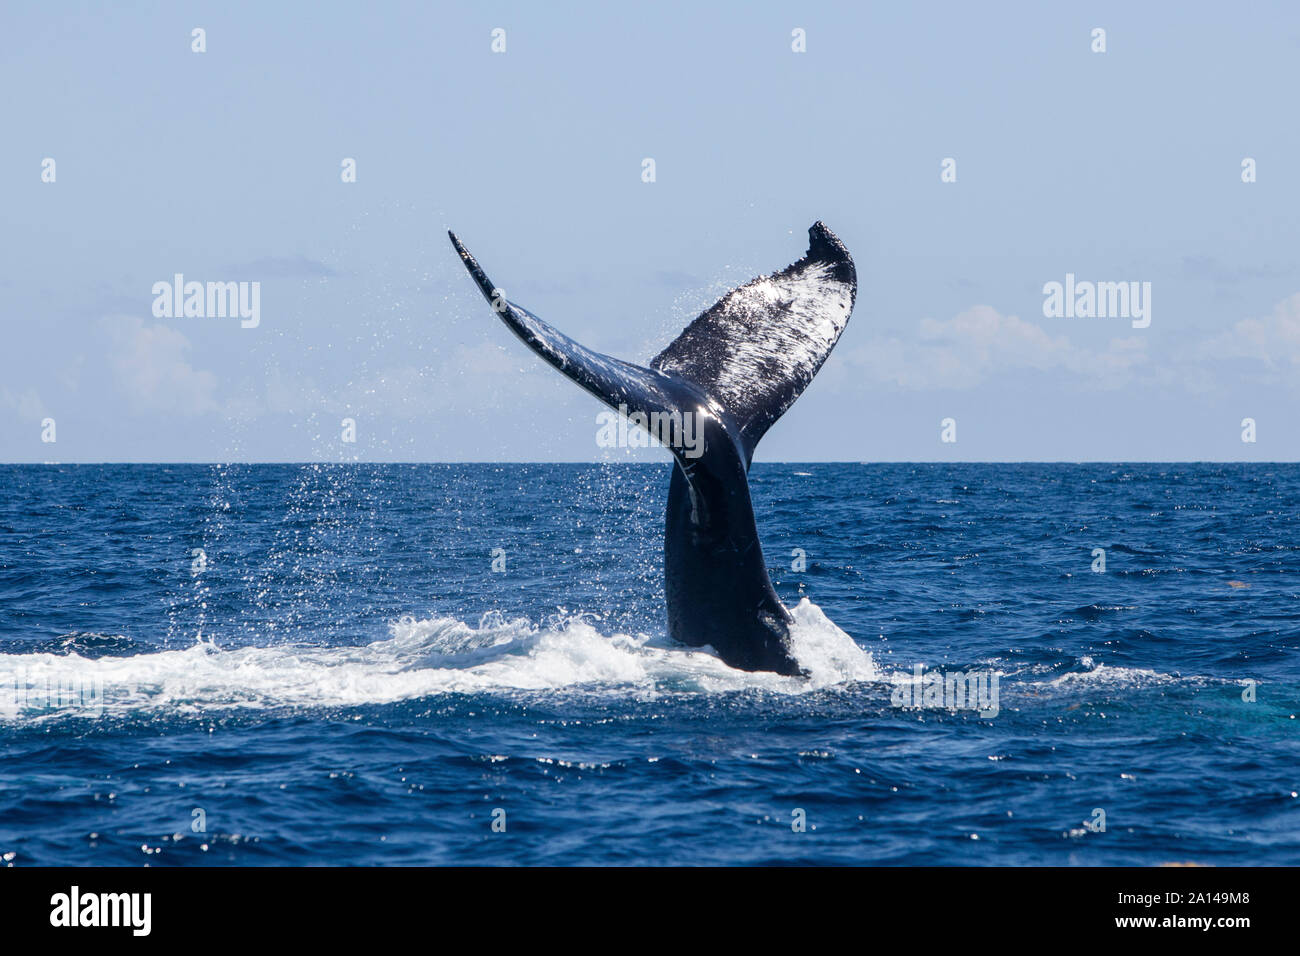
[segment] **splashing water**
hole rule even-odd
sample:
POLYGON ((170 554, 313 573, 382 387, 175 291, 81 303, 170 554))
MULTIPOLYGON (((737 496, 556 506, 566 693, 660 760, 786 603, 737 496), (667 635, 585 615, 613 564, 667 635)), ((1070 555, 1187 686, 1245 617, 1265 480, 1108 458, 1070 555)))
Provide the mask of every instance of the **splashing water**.
POLYGON ((602 634, 579 614, 543 627, 489 613, 476 628, 448 616, 419 621, 407 616, 390 626, 390 638, 357 647, 270 646, 221 649, 206 640, 187 649, 93 658, 48 653, 0 655, 0 718, 86 713, 94 707, 111 714, 138 710, 193 714, 232 708, 343 707, 386 703, 450 693, 581 690, 594 695, 632 691, 646 699, 661 693, 712 693, 747 690, 797 694, 837 684, 881 679, 869 655, 806 598, 795 608, 792 641, 796 656, 809 673, 808 679, 734 670, 706 649, 688 649, 642 635, 602 634))

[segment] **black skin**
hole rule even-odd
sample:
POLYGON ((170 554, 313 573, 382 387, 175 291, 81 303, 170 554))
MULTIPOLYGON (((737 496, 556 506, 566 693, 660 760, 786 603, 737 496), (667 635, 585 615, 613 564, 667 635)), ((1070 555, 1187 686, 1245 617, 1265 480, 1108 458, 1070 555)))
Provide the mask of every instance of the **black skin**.
POLYGON ((745 453, 733 436, 739 432, 722 418, 705 412, 702 416, 705 452, 695 460, 680 455, 674 463, 667 505, 664 556, 669 636, 690 646, 711 645, 728 665, 739 669, 770 671, 795 676, 804 674, 788 650, 789 628, 794 621, 773 590, 763 557, 750 496, 745 453))
POLYGON ((502 301, 494 285, 453 233, 451 241, 482 293, 505 324, 533 351, 583 388, 616 410, 622 403, 647 412, 675 412, 692 415, 703 438, 703 454, 691 458, 687 447, 670 447, 674 457, 665 528, 665 578, 669 636, 689 646, 712 646, 726 664, 739 669, 773 671, 787 675, 804 674, 788 651, 789 628, 793 620, 774 592, 762 555, 747 481, 748 458, 740 428, 701 389, 677 376, 627 363, 586 349, 515 304, 502 301))

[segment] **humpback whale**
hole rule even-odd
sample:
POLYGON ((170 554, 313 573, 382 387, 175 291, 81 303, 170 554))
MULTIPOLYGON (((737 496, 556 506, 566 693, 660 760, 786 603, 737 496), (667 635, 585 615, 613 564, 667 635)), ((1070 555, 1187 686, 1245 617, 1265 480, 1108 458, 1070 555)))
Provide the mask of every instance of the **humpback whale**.
POLYGON ((806 388, 837 342, 850 317, 856 294, 856 271, 848 250, 820 221, 810 228, 807 254, 780 272, 759 277, 734 290, 703 312, 645 368, 587 349, 504 297, 453 232, 448 236, 479 289, 510 330, 544 360, 608 406, 642 421, 681 422, 688 414, 702 443, 681 441, 684 429, 665 429, 656 437, 674 456, 665 523, 664 563, 668 629, 671 639, 690 646, 711 646, 730 667, 800 676, 803 672, 790 650, 791 615, 773 590, 760 546, 747 477, 757 443, 806 388))

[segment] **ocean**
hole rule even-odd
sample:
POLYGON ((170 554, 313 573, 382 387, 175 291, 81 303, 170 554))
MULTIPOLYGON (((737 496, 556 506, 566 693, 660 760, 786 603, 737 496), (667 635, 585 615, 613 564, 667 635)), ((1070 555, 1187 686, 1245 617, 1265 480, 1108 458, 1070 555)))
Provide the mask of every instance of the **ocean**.
POLYGON ((755 464, 750 480, 770 577, 796 619, 794 639, 807 678, 735 671, 706 651, 673 645, 664 634, 662 543, 668 464, 170 465, 0 466, 0 860, 12 865, 616 864, 1145 865, 1172 862, 1259 865, 1300 863, 1300 464, 755 464))

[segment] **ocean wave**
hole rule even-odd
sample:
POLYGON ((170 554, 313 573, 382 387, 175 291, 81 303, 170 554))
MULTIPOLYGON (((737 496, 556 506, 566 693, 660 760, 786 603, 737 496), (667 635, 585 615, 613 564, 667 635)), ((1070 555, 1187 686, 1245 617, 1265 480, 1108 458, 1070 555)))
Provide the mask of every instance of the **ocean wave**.
POLYGON ((1172 684, 1185 680, 1204 682, 1203 678, 1184 678, 1147 668, 1131 667, 1098 663, 1088 656, 1080 658, 1080 670, 1066 672, 1048 682, 1051 686, 1060 688, 1075 685, 1100 686, 1131 686, 1142 687, 1172 684))
POLYGON ((579 614, 546 626, 489 613, 476 627, 451 617, 403 618, 390 626, 390 637, 362 646, 326 647, 287 645, 223 649, 204 641, 185 649, 91 658, 74 653, 0 654, 0 721, 157 711, 186 716, 233 709, 320 708, 383 704, 444 694, 564 690, 633 693, 646 697, 667 693, 711 693, 754 690, 794 695, 835 685, 883 679, 869 654, 805 598, 793 611, 792 652, 810 676, 803 678, 733 670, 707 649, 687 648, 645 635, 602 634, 579 614))

